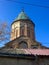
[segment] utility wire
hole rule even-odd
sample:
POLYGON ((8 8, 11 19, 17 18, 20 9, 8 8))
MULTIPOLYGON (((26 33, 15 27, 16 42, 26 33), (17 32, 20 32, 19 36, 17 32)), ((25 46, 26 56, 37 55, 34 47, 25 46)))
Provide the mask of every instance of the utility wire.
POLYGON ((4 1, 9 1, 18 3, 28 5, 34 6, 38 7, 49 8, 49 6, 40 5, 36 4, 34 4, 23 2, 11 0, 6 0, 4 1))

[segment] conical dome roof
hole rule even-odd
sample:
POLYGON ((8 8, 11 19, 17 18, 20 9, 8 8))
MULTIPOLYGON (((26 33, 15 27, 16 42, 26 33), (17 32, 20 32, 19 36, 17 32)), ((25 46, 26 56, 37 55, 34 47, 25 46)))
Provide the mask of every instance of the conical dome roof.
POLYGON ((17 18, 16 17, 15 21, 23 19, 23 20, 28 19, 29 19, 29 18, 24 11, 21 11, 17 18))

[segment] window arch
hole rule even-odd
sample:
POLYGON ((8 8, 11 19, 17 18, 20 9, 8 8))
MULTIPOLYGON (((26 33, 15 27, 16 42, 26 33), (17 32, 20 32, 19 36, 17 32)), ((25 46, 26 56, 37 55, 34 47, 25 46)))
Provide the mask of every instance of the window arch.
POLYGON ((37 49, 38 47, 35 45, 31 45, 32 50, 33 49, 37 49))
POLYGON ((22 41, 19 43, 19 48, 24 48, 22 49, 28 48, 28 46, 26 42, 22 41))

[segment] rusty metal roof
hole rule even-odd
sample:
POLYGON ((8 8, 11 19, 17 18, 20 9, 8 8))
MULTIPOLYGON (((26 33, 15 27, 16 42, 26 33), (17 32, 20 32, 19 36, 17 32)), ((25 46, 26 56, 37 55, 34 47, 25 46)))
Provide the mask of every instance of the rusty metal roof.
POLYGON ((38 55, 49 55, 49 49, 25 49, 25 50, 27 54, 38 55))
POLYGON ((23 54, 36 55, 43 55, 44 57, 44 55, 48 56, 49 54, 49 49, 2 49, 4 50, 0 50, 0 53, 4 53, 15 54, 23 54))

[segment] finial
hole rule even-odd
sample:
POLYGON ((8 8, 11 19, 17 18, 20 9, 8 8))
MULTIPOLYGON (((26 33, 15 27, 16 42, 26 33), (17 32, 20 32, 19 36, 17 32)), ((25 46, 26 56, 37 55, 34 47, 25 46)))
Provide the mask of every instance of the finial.
POLYGON ((24 12, 24 7, 22 7, 22 12, 24 12))

